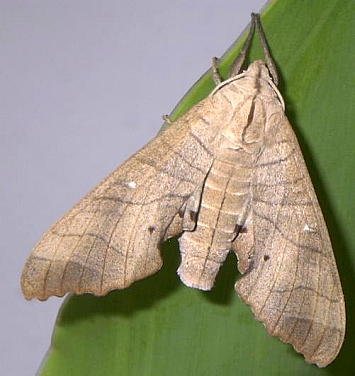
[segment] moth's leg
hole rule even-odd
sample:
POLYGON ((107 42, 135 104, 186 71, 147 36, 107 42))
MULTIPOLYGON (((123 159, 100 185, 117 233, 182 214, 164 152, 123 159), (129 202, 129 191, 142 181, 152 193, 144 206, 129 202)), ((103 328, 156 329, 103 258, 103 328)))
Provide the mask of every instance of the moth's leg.
POLYGON ((197 222, 198 212, 199 210, 202 191, 202 186, 201 186, 192 194, 186 202, 182 210, 184 210, 183 215, 184 213, 183 220, 183 226, 182 226, 184 231, 192 231, 195 229, 197 222))
POLYGON ((256 20, 255 14, 252 13, 251 18, 251 20, 249 32, 246 40, 239 54, 234 61, 231 66, 230 70, 229 77, 232 77, 240 73, 240 71, 245 60, 246 55, 250 47, 255 28, 255 24, 256 20))
POLYGON ((163 241, 181 234, 182 230, 183 219, 182 217, 183 215, 184 214, 179 211, 175 216, 170 224, 166 230, 165 235, 163 241))
POLYGON ((253 19, 254 17, 257 32, 259 36, 263 50, 267 66, 275 84, 276 85, 278 85, 278 76, 276 66, 272 58, 268 44, 265 35, 260 19, 260 15, 258 14, 252 14, 253 19))
POLYGON ((198 212, 199 210, 202 191, 202 185, 189 197, 179 210, 172 221, 167 230, 164 239, 165 240, 180 234, 184 231, 192 231, 196 228, 198 212))
POLYGON ((165 114, 163 116, 162 114, 162 119, 168 123, 168 124, 172 124, 173 122, 169 115, 165 114))
POLYGON ((217 86, 218 85, 223 81, 223 79, 219 72, 218 66, 219 60, 217 57, 213 57, 212 60, 212 76, 213 80, 217 86))

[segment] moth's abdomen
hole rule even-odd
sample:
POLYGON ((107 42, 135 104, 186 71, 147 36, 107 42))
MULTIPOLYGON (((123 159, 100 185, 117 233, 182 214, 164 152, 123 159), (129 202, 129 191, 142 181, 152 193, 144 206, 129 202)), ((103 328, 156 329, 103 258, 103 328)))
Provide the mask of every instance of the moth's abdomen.
POLYGON ((238 155, 244 151, 222 151, 215 161, 204 183, 198 215, 196 229, 191 232, 185 232, 179 240, 182 259, 178 272, 182 281, 188 286, 205 290, 211 289, 219 269, 231 248, 232 243, 245 219, 249 200, 250 202, 249 184, 251 177, 251 168, 238 166, 237 161, 246 158, 239 158, 238 155))

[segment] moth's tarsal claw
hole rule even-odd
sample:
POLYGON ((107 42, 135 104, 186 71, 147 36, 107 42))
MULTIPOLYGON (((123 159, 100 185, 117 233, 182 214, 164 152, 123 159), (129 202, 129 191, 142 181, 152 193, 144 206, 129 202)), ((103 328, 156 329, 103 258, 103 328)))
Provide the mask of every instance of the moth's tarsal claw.
POLYGON ((172 124, 173 122, 169 115, 165 114, 163 116, 162 114, 162 119, 168 123, 168 124, 172 124))

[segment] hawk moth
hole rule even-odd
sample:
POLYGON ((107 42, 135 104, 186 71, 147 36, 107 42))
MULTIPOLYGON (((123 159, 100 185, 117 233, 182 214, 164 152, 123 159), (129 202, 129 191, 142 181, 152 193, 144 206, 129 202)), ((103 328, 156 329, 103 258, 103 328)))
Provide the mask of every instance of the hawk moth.
POLYGON ((284 112, 284 103, 278 88, 277 72, 270 55, 258 15, 252 15, 251 28, 243 49, 231 68, 230 78, 224 81, 219 77, 216 59, 213 64, 213 76, 217 86, 210 95, 192 108, 119 167, 50 228, 33 250, 23 270, 21 285, 25 297, 44 300, 51 296, 62 296, 67 293, 104 295, 114 289, 121 289, 158 271, 163 264, 159 246, 164 240, 178 236, 182 261, 177 272, 185 285, 203 290, 211 289, 220 266, 230 251, 236 252, 241 277, 235 287, 238 294, 251 308, 257 320, 264 322, 269 333, 292 345, 309 362, 325 367, 337 356, 343 341, 345 330, 345 310, 343 294, 328 233, 298 142, 284 112), (246 71, 240 73, 255 27, 260 35, 266 62, 258 60, 250 64, 246 71))

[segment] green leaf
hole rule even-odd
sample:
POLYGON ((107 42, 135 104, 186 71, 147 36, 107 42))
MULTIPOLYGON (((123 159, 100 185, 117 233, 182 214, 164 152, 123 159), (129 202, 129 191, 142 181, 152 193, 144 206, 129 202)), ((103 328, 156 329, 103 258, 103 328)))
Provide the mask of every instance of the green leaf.
MULTIPOLYGON (((255 321, 249 308, 240 301, 233 288, 237 276, 235 256, 230 256, 220 272, 216 285, 211 292, 202 292, 185 287, 175 275, 179 262, 177 242, 172 239, 164 245, 164 268, 154 276, 136 283, 127 290, 113 292, 103 298, 88 296, 70 296, 65 302, 58 317, 50 351, 41 369, 40 375, 126 375, 280 375, 345 375, 355 374, 353 350, 355 346, 355 326, 352 313, 355 309, 354 291, 355 239, 355 210, 353 194, 354 177, 355 103, 355 72, 354 68, 355 46, 353 33, 355 29, 355 4, 353 0, 280 0, 271 2, 263 14, 262 20, 271 50, 278 67, 281 79, 280 90, 285 99, 287 114, 296 131, 329 228, 346 299, 348 324, 345 342, 337 361, 324 370, 308 364, 291 347, 268 335, 262 324, 255 321)), ((205 74, 173 111, 172 117, 176 118, 210 92, 213 86, 210 74, 205 74)), ((237 41, 226 54, 220 69, 224 74, 241 46, 237 41)), ((258 43, 254 41, 249 60, 263 57, 258 43)))

